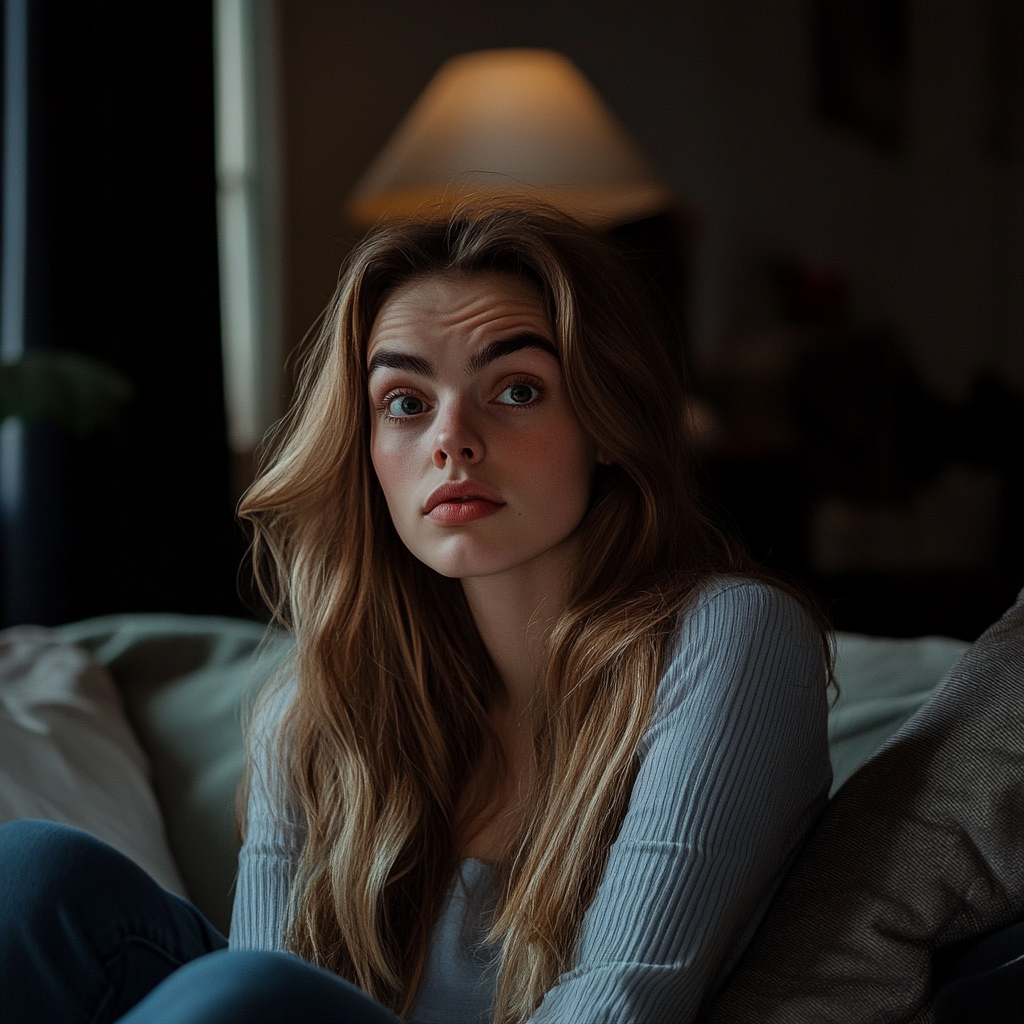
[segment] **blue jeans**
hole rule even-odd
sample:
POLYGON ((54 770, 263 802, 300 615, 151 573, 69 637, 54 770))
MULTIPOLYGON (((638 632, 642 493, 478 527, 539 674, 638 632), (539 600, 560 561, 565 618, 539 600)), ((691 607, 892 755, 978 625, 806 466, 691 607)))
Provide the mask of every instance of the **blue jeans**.
POLYGON ((401 1024, 396 1016, 349 983, 288 953, 227 950, 227 940, 188 902, 164 890, 128 858, 83 831, 52 822, 22 820, 0 825, 0 1019, 5 1024, 104 1024, 274 1024, 326 1022, 333 1024, 401 1024))

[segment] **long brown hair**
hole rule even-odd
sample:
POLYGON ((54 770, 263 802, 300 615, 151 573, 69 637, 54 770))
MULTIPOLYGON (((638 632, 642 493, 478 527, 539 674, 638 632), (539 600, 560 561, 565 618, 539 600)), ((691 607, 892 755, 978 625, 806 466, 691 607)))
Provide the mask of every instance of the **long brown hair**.
POLYGON ((411 1011, 422 976, 431 930, 457 863, 456 839, 467 778, 501 768, 488 712, 504 690, 471 616, 460 584, 428 569, 410 554, 396 534, 370 461, 366 353, 371 326, 386 297, 419 275, 504 271, 537 284, 547 305, 571 408, 612 465, 598 467, 577 550, 587 554, 572 571, 567 607, 552 631, 545 683, 537 698, 533 772, 520 825, 496 871, 500 895, 490 938, 501 946, 495 1021, 525 1020, 573 959, 583 914, 591 902, 629 798, 638 744, 651 715, 666 640, 704 577, 751 570, 743 554, 701 515, 689 474, 683 387, 669 346, 621 255, 582 226, 548 210, 462 208, 443 221, 383 227, 370 234, 352 253, 301 373, 296 402, 266 447, 263 472, 244 498, 239 513, 253 524, 256 578, 277 617, 295 633, 296 696, 283 722, 280 745, 283 770, 305 829, 286 940, 291 950, 347 978, 400 1015, 411 1011))

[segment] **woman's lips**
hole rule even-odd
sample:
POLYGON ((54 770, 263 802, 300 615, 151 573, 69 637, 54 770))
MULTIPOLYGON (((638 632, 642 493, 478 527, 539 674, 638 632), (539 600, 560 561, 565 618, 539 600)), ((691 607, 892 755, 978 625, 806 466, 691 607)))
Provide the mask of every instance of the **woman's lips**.
POLYGON ((460 525, 482 519, 494 514, 504 506, 500 493, 483 483, 470 479, 456 481, 447 481, 435 489, 427 499, 423 511, 424 515, 438 525, 460 525))
POLYGON ((460 525, 485 518, 497 512, 503 507, 502 503, 493 502, 479 497, 471 497, 464 499, 445 501, 436 504, 425 516, 437 524, 448 525, 460 525))

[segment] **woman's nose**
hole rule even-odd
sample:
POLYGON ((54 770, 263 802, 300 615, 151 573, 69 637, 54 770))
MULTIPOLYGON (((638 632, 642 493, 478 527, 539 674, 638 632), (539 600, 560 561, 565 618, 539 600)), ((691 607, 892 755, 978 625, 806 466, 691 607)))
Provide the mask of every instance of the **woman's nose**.
POLYGON ((436 426, 433 442, 433 461, 438 468, 444 468, 450 460, 472 464, 479 462, 484 454, 483 438, 471 422, 466 409, 456 406, 443 411, 436 421, 436 426))

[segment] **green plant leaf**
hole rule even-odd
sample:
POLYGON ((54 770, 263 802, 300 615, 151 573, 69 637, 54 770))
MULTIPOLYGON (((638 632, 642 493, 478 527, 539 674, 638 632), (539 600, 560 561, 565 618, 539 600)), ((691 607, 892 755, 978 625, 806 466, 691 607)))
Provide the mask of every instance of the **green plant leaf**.
POLYGON ((28 423, 49 419, 80 436, 112 423, 120 409, 133 395, 132 383, 122 373, 99 361, 77 353, 58 350, 33 350, 24 353, 17 361, 0 365, 0 419, 15 416, 28 423))

